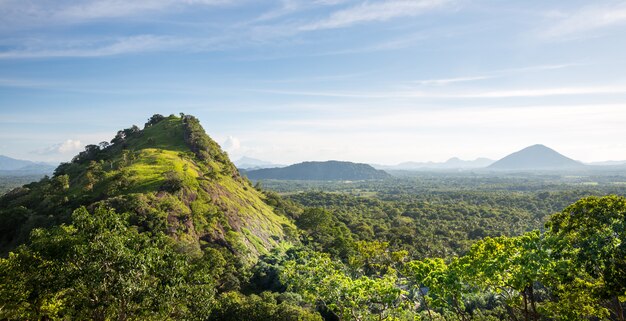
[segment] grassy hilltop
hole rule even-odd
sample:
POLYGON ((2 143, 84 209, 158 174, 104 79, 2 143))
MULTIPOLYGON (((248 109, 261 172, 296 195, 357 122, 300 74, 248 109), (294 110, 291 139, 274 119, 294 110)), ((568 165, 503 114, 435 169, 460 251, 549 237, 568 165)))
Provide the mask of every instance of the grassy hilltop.
POLYGON ((247 179, 243 178, 216 142, 207 136, 196 117, 185 115, 164 117, 156 114, 147 122, 142 130, 135 126, 118 132, 112 141, 88 146, 70 162, 59 166, 52 177, 15 189, 0 198, 0 224, 2 231, 1 248, 4 252, 25 241, 32 228, 50 226, 66 222, 74 209, 84 205, 93 210, 102 205, 114 208, 121 212, 132 212, 131 221, 143 231, 163 231, 193 252, 207 245, 217 245, 248 258, 253 258, 276 246, 285 236, 284 229, 294 229, 285 217, 277 215, 264 201, 264 196, 252 187, 247 179))

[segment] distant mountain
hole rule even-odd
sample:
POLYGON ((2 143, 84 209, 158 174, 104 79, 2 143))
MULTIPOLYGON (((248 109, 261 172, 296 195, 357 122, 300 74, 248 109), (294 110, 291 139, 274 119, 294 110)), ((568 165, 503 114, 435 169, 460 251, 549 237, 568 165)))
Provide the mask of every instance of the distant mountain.
POLYGON ((580 162, 576 161, 561 154, 550 148, 543 145, 538 144, 536 145, 530 146, 505 157, 488 166, 488 169, 499 170, 564 170, 584 168, 585 165, 580 162))
POLYGON ((495 161, 487 158, 478 158, 474 160, 463 160, 457 157, 453 157, 445 162, 404 162, 397 165, 371 165, 377 169, 400 170, 423 170, 436 169, 440 170, 451 169, 474 169, 487 167, 495 161))
POLYGON ((7 156, 0 155, 0 175, 12 175, 17 176, 24 175, 51 174, 54 170, 56 166, 50 164, 33 162, 32 161, 15 159, 7 156))
POLYGON ((489 166, 495 161, 487 158, 478 158, 474 160, 464 160, 454 157, 443 163, 439 164, 438 168, 457 168, 461 169, 468 168, 483 168, 489 166))
POLYGON ((24 160, 20 160, 1 155, 0 156, 0 170, 15 170, 31 165, 36 164, 33 162, 24 160))
POLYGON ((289 180, 358 180, 381 179, 390 177, 389 174, 381 170, 377 170, 371 166, 366 164, 337 161, 327 161, 323 162, 305 162, 292 165, 282 168, 272 168, 253 170, 243 173, 250 179, 255 180, 266 179, 289 180))
POLYGON ((276 164, 266 161, 257 159, 244 156, 238 160, 234 162, 235 166, 239 169, 244 169, 248 170, 255 169, 270 168, 283 167, 287 165, 276 164))
POLYGON ((598 166, 615 166, 626 165, 626 160, 622 160, 624 161, 606 161, 594 162, 586 163, 587 165, 598 166))

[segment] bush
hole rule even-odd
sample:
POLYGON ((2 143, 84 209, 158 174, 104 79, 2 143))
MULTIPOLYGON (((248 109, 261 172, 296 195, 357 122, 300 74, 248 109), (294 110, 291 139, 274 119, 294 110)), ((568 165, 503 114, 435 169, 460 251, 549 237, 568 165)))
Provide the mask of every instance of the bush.
POLYGON ((175 171, 169 171, 165 173, 164 172, 165 180, 162 186, 162 189, 169 192, 176 192, 180 190, 183 186, 183 179, 181 178, 179 173, 175 171))
POLYGON ((244 320, 253 321, 257 320, 264 321, 270 320, 285 321, 322 321, 321 316, 316 312, 286 300, 279 303, 277 299, 278 295, 274 293, 264 292, 259 295, 254 295, 246 296, 238 292, 228 292, 221 295, 218 301, 218 307, 212 313, 211 320, 234 321, 244 320))

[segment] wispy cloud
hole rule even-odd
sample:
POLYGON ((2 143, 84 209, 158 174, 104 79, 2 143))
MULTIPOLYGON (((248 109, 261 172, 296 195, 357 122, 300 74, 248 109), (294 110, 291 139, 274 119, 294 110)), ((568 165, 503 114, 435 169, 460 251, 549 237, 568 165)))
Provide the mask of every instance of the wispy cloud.
POLYGON ((483 80, 494 78, 496 76, 471 76, 469 77, 459 77, 451 78, 435 79, 419 80, 414 83, 421 85, 445 85, 462 82, 467 82, 483 80))
POLYGON ((329 17, 303 25, 298 29, 306 31, 347 27, 360 23, 376 21, 385 21, 394 18, 415 16, 430 10, 441 7, 451 1, 448 0, 392 0, 371 3, 367 2, 345 9, 334 12, 329 17))
POLYGON ((254 92, 279 95, 294 96, 326 97, 341 98, 372 99, 382 99, 405 98, 427 98, 444 97, 418 91, 400 91, 396 90, 384 91, 327 91, 321 90, 317 91, 303 90, 293 90, 271 89, 249 89, 249 91, 254 92))
POLYGON ((484 73, 476 75, 432 79, 418 80, 411 83, 427 86, 443 86, 457 83, 470 82, 499 78, 524 73, 553 70, 561 69, 576 66, 583 65, 578 63, 571 63, 569 64, 564 64, 542 65, 524 67, 503 69, 484 72, 484 73))
POLYGON ((257 92, 281 95, 304 96, 330 97, 341 98, 378 99, 407 99, 430 98, 443 99, 478 98, 488 99, 495 98, 526 98, 539 97, 562 96, 592 95, 609 94, 626 94, 626 86, 597 86, 593 87, 571 87, 506 89, 486 91, 443 91, 436 92, 432 91, 402 90, 350 92, 346 91, 306 91, 274 90, 270 89, 264 90, 249 90, 257 92))
POLYGON ((36 151, 34 152, 41 155, 60 154, 65 154, 74 153, 82 149, 83 145, 80 140, 69 139, 63 142, 62 142, 41 150, 36 151))
POLYGON ((570 67, 581 66, 585 65, 585 63, 581 63, 575 62, 577 63, 570 63, 552 64, 538 65, 521 67, 513 68, 502 69, 493 71, 492 73, 497 74, 507 73, 526 72, 542 71, 551 70, 561 69, 570 67))
POLYGON ((365 131, 370 131, 375 128, 385 132, 392 130, 413 130, 417 128, 429 128, 452 129, 459 126, 484 127, 504 129, 512 127, 524 127, 530 125, 551 125, 558 122, 569 121, 580 123, 602 119, 602 124, 613 125, 617 122, 626 120, 626 112, 621 104, 598 104, 596 105, 538 105, 494 107, 432 108, 422 108, 417 110, 407 107, 389 111, 362 112, 359 116, 334 113, 315 118, 278 120, 271 122, 270 126, 277 128, 308 128, 314 131, 324 131, 322 129, 344 130, 347 128, 365 131), (350 117, 350 122, 346 121, 345 117, 350 117))
MULTIPOLYGON (((371 72, 361 72, 357 73, 345 74, 321 75, 312 76, 293 78, 286 78, 267 80, 263 80, 260 82, 267 83, 305 83, 320 82, 339 81, 358 78, 371 74, 371 72)), ((0 78, 0 84, 3 82, 0 78)))
POLYGON ((25 44, 22 48, 5 51, 0 52, 0 59, 42 58, 67 57, 99 57, 133 53, 168 50, 183 47, 193 42, 188 39, 150 35, 139 35, 112 39, 90 40, 74 40, 69 42, 61 43, 54 41, 37 41, 30 44, 25 44))
MULTIPOLYGON (((402 34, 398 36, 380 41, 373 41, 366 45, 355 47, 354 46, 346 48, 317 52, 301 53, 297 55, 300 57, 312 57, 335 56, 376 52, 393 51, 413 47, 425 41, 436 38, 440 39, 445 38, 449 38, 463 34, 465 31, 453 29, 447 29, 445 30, 425 30, 413 33, 406 34, 402 34)), ((276 59, 285 58, 282 56, 270 57, 265 59, 276 59)))
POLYGON ((20 0, 2 0, 0 4, 0 21, 10 21, 22 25, 43 25, 52 23, 57 24, 70 24, 83 22, 96 19, 126 17, 158 12, 164 12, 194 6, 219 6, 236 4, 243 1, 233 0, 135 0, 131 1, 123 0, 88 0, 79 2, 66 0, 52 1, 20 0))
POLYGON ((586 95, 611 94, 621 94, 626 93, 626 86, 597 86, 595 87, 568 87, 554 88, 532 89, 497 90, 484 92, 460 94, 456 97, 463 98, 497 98, 536 97, 559 96, 586 95))
POLYGON ((608 27, 626 24, 626 3, 621 2, 613 5, 596 5, 585 7, 573 12, 564 13, 560 13, 556 15, 551 15, 550 19, 556 19, 556 23, 547 29, 541 30, 541 35, 548 38, 577 36, 583 33, 608 27))
MULTIPOLYGON (((278 7, 261 14, 258 18, 247 21, 234 21, 228 26, 218 26, 219 33, 211 33, 193 24, 184 27, 191 32, 182 34, 178 31, 166 35, 158 31, 154 34, 142 35, 121 34, 116 37, 103 38, 99 36, 88 37, 72 36, 60 41, 56 39, 8 38, 3 41, 4 51, 0 51, 0 59, 44 58, 53 57, 97 57, 157 51, 202 52, 267 44, 293 43, 303 41, 298 34, 319 30, 346 27, 360 23, 390 20, 394 18, 414 16, 445 5, 454 0, 400 0, 378 1, 330 0, 307 1, 303 0, 283 0, 278 7), (327 17, 319 20, 312 19, 319 10, 329 13, 327 17)), ((104 0, 100 1, 90 0, 79 2, 64 0, 52 3, 24 0, 20 3, 16 0, 4 0, 0 5, 0 30, 24 27, 35 29, 78 23, 110 23, 112 18, 129 19, 136 16, 162 12, 165 16, 196 6, 216 6, 237 5, 248 0, 104 0)), ((421 32, 409 34, 399 34, 394 38, 362 45, 357 48, 339 49, 311 53, 310 56, 338 55, 365 52, 395 50, 405 48, 434 35, 421 32)))
POLYGON ((339 5, 350 1, 352 0, 314 0, 316 1, 308 0, 281 0, 279 5, 275 8, 263 13, 259 16, 251 21, 251 23, 255 23, 273 20, 279 18, 303 11, 308 10, 313 8, 329 6, 334 6, 339 5))
POLYGON ((18 79, 0 78, 0 87, 5 87, 28 88, 36 88, 49 87, 53 85, 53 84, 36 80, 22 79, 18 79))
POLYGON ((123 0, 100 0, 96 1, 90 1, 81 4, 68 6, 63 10, 59 11, 58 16, 60 17, 76 19, 92 19, 118 17, 134 15, 151 11, 158 11, 178 7, 198 5, 209 5, 209 6, 230 4, 236 1, 222 0, 135 0, 131 1, 123 0))

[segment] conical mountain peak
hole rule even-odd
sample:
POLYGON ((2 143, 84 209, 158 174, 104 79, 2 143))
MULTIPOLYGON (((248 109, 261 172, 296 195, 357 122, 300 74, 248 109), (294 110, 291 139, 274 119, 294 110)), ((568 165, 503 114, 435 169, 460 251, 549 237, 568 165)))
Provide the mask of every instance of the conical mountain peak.
POLYGON ((535 144, 513 153, 497 161, 489 166, 488 169, 503 170, 558 170, 579 168, 585 165, 581 163, 565 156, 546 146, 541 144, 535 144))

